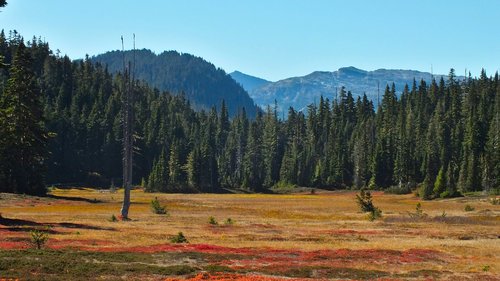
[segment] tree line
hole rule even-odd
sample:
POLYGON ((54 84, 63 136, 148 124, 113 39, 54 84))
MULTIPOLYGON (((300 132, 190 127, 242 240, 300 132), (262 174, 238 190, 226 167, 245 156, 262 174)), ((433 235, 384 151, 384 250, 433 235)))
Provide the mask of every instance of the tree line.
MULTIPOLYGON (((404 191, 416 188, 422 198, 449 197, 472 191, 498 191, 500 184, 500 89, 498 74, 488 77, 484 69, 478 78, 457 79, 452 68, 446 80, 416 81, 404 88, 398 96, 394 85, 387 85, 377 110, 366 96, 356 98, 343 86, 333 101, 321 98, 318 104, 311 104, 305 112, 289 109, 286 118, 279 118, 275 106, 254 112, 254 119, 243 108, 231 119, 225 102, 208 110, 194 111, 184 95, 158 91, 143 82, 134 82, 134 181, 150 192, 220 192, 227 188, 261 192, 284 186, 306 186, 328 188, 367 188, 404 191)), ((48 43, 35 38, 25 44, 23 38, 14 31, 6 36, 3 30, 0 34, 0 55, 3 61, 0 73, 0 191, 43 194, 47 184, 106 186, 121 184, 122 163, 122 74, 111 74, 105 65, 87 59, 74 61, 50 50, 48 43)))

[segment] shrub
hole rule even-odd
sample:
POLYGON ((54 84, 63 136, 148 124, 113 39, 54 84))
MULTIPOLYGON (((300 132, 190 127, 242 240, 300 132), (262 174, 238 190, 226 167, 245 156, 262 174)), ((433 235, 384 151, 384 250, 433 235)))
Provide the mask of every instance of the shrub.
POLYGON ((421 203, 417 203, 416 208, 414 213, 409 213, 410 218, 421 219, 427 216, 423 211, 421 203))
POLYGON ((470 212, 475 210, 475 208, 471 206, 468 204, 467 204, 464 209, 466 212, 470 212))
POLYGON ((356 198, 356 200, 359 207, 362 212, 369 212, 368 218, 371 222, 372 221, 381 217, 382 215, 382 211, 378 208, 373 205, 371 193, 368 191, 361 190, 359 196, 357 193, 356 198))
POLYGON ((378 208, 374 207, 376 208, 372 211, 368 213, 368 219, 369 221, 373 221, 377 219, 382 217, 382 211, 378 208))
POLYGON ((175 236, 174 236, 169 240, 173 243, 189 243, 187 239, 182 232, 180 232, 175 236))
POLYGON ((225 225, 233 225, 234 223, 234 222, 231 218, 227 218, 226 222, 225 220, 225 225))
POLYGON ((361 190, 360 192, 361 193, 356 195, 356 199, 357 203, 360 208, 362 212, 369 212, 373 211, 375 207, 374 206, 372 202, 372 197, 370 192, 368 191, 361 190))
POLYGON ((209 218, 209 224, 212 225, 218 225, 218 223, 214 217, 212 216, 210 217, 209 218))
POLYGON ((30 241, 33 246, 37 248, 35 249, 40 249, 44 246, 47 241, 49 237, 47 232, 36 229, 35 229, 31 231, 30 232, 31 239, 30 241))
POLYGON ((117 222, 118 221, 117 217, 113 214, 112 214, 109 220, 111 222, 117 222))
POLYGON ((151 204, 151 209, 154 214, 160 214, 162 215, 167 214, 167 211, 165 206, 161 206, 159 201, 157 197, 155 197, 155 199, 151 201, 150 206, 151 204))
MULTIPOLYGON (((490 201, 491 204, 494 205, 500 205, 500 198, 491 198, 490 201)), ((0 217, 1 219, 1 215, 0 213, 0 217)))

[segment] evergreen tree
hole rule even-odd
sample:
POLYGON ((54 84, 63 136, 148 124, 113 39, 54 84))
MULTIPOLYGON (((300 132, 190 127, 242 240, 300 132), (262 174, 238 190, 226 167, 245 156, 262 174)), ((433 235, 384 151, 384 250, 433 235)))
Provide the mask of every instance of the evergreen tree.
POLYGON ((8 81, 5 91, 0 100, 0 126, 1 130, 0 151, 0 188, 4 191, 40 195, 46 192, 44 181, 45 169, 44 162, 48 154, 47 148, 48 134, 45 128, 41 101, 41 96, 32 67, 33 61, 28 50, 22 40, 17 49, 10 71, 11 75, 8 81))

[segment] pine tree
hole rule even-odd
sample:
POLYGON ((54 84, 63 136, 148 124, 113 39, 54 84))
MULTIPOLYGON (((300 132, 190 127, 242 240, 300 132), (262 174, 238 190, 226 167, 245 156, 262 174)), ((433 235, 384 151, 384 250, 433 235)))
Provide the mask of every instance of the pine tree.
POLYGON ((44 123, 43 111, 40 100, 41 96, 32 67, 33 61, 22 40, 19 45, 10 70, 11 76, 8 81, 6 89, 0 100, 0 126, 1 130, 0 151, 0 188, 4 191, 40 195, 46 192, 44 181, 45 167, 44 162, 48 154, 47 148, 48 136, 44 123))

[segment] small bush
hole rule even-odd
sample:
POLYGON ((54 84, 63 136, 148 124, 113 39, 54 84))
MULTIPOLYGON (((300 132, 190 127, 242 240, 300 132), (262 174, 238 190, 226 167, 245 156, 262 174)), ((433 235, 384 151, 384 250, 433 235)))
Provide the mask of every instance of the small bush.
POLYGON ((118 221, 117 217, 113 214, 112 214, 109 220, 111 222, 117 222, 118 221))
POLYGON ((167 214, 167 211, 165 206, 161 206, 159 201, 157 197, 155 197, 155 199, 151 201, 150 206, 151 204, 151 209, 154 214, 158 214, 163 215, 167 214))
POLYGON ((376 208, 372 211, 368 213, 368 219, 369 221, 373 221, 382 217, 382 211, 378 208, 374 207, 376 208))
POLYGON ((428 216, 427 215, 427 214, 423 212, 422 206, 420 202, 418 204, 417 202, 416 208, 414 213, 409 213, 409 216, 412 218, 417 219, 421 219, 428 216))
POLYGON ((482 268, 482 269, 484 272, 488 272, 490 270, 490 266, 488 265, 484 265, 482 268))
POLYGON ((372 221, 381 217, 382 217, 382 211, 378 208, 373 205, 371 193, 368 191, 361 190, 359 195, 357 194, 356 196, 356 200, 359 207, 362 212, 369 212, 368 217, 369 220, 372 221))
POLYGON ((442 218, 444 218, 448 215, 447 214, 444 210, 441 215, 442 218))
POLYGON ((470 212, 475 210, 475 208, 471 206, 468 204, 467 204, 464 209, 466 212, 470 212))
POLYGON ((375 208, 372 201, 372 197, 370 192, 368 191, 361 190, 359 196, 357 193, 356 198, 356 200, 359 207, 362 212, 372 212, 374 209, 375 208))
POLYGON ((227 218, 226 222, 225 220, 225 225, 233 225, 234 223, 234 222, 231 218, 227 218))
POLYGON ((209 224, 212 225, 218 225, 218 223, 214 217, 212 216, 210 217, 209 218, 209 224))
MULTIPOLYGON (((491 204, 494 205, 500 205, 500 198, 491 198, 490 201, 491 204)), ((0 216, 1 218, 1 213, 0 216)))
POLYGON ((35 249, 40 249, 44 246, 47 241, 49 237, 47 232, 36 229, 31 231, 30 232, 31 239, 30 241, 33 246, 37 248, 35 249))
POLYGON ((173 243, 189 243, 187 239, 182 232, 180 232, 175 236, 174 236, 169 240, 173 243))

